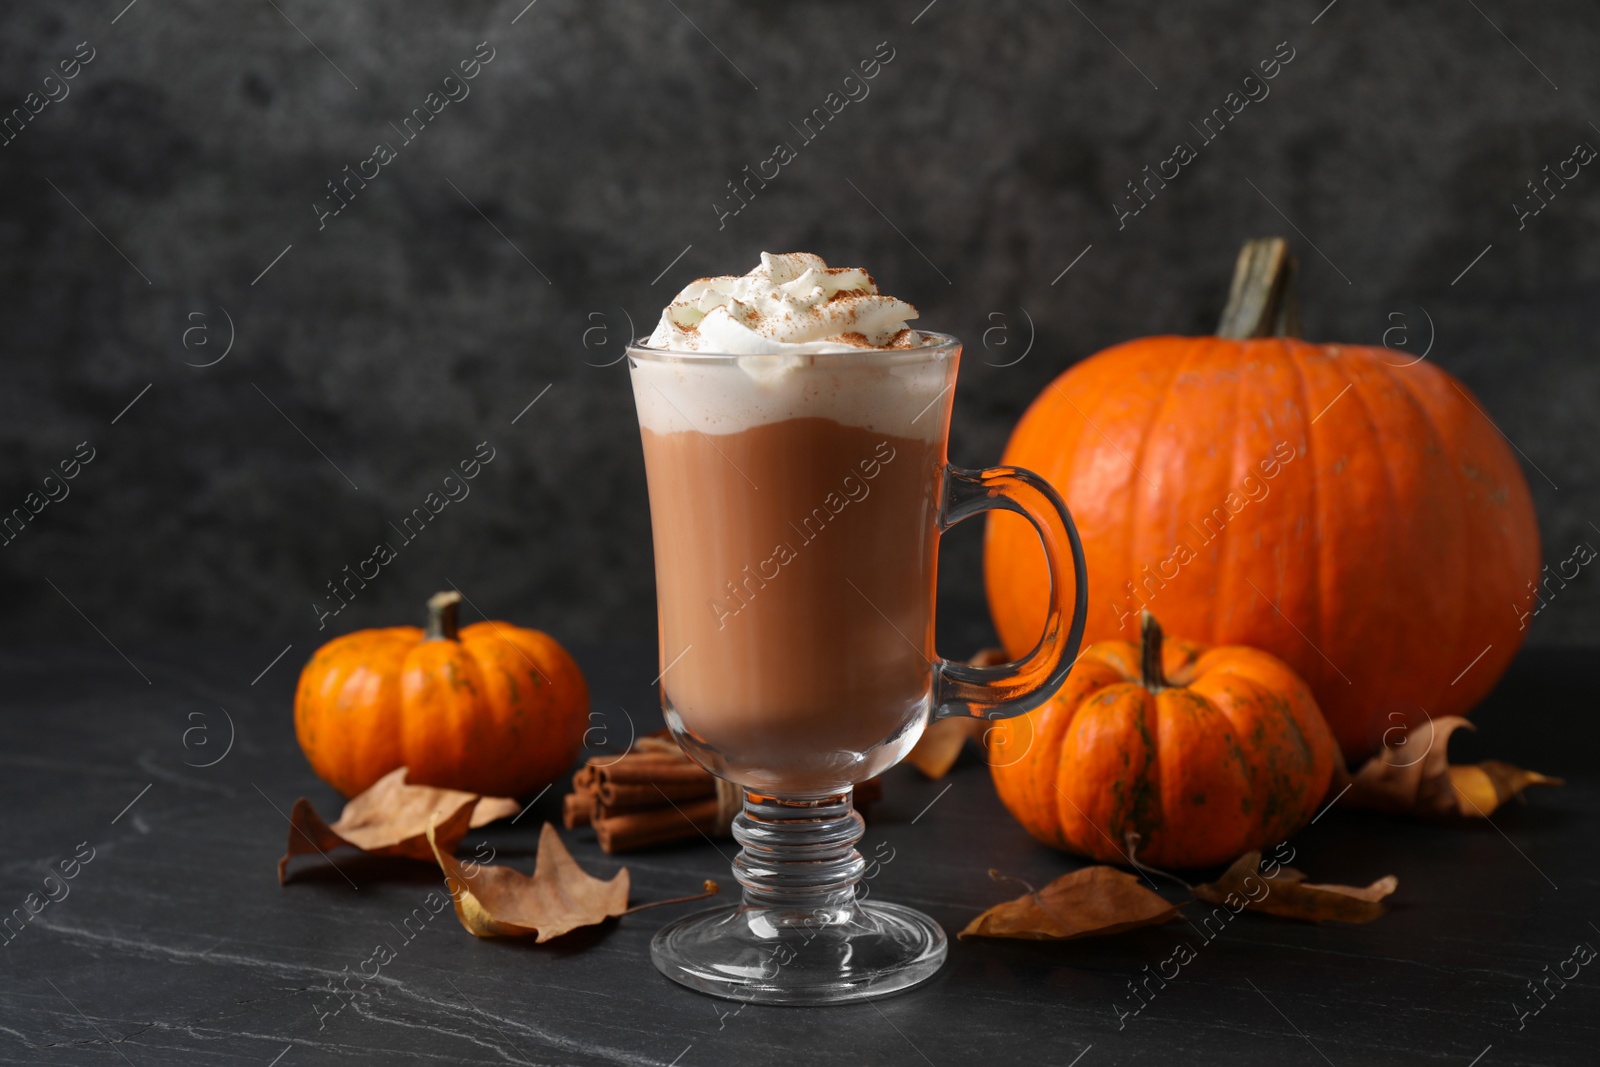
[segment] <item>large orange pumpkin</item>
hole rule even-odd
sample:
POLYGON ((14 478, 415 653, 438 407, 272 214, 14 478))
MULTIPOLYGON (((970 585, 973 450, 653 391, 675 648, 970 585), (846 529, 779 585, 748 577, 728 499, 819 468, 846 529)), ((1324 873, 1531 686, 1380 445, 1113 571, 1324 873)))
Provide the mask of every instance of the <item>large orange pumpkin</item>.
POLYGON ((1141 643, 1100 641, 1083 654, 1062 689, 1044 705, 1025 716, 998 722, 987 735, 993 778, 1006 808, 1040 841, 1108 862, 1129 862, 1135 847, 1139 861, 1162 867, 1194 868, 1229 862, 1245 852, 1283 840, 1304 825, 1326 793, 1337 758, 1337 746, 1307 686, 1281 660, 1246 646, 1211 648, 1188 641, 1165 641, 1153 615, 1142 615, 1141 643))
MULTIPOLYGON (((1540 575, 1539 536, 1529 490, 1514 455, 1478 401, 1450 373, 1387 348, 1310 344, 1293 338, 1292 262, 1281 239, 1246 244, 1219 337, 1151 337, 1115 346, 1070 368, 1042 391, 1014 430, 1003 461, 1037 471, 1058 489, 1076 517, 1088 562, 1090 609, 1085 642, 1133 637, 1140 611, 1149 607, 1177 631, 1214 644, 1244 644, 1271 652, 1306 679, 1346 755, 1355 759, 1377 748, 1385 735, 1424 716, 1463 715, 1492 688, 1522 643, 1532 584, 1540 575)), ((1048 580, 1033 530, 1013 516, 995 512, 986 535, 986 581, 991 611, 1002 641, 1014 658, 1030 650, 1043 624, 1048 580)))
POLYGON ((408 782, 505 797, 525 796, 553 781, 573 764, 581 747, 588 715, 588 690, 574 659, 548 634, 493 620, 458 628, 459 593, 440 593, 429 600, 429 629, 405 626, 358 631, 327 642, 302 671, 295 702, 296 733, 301 746, 316 773, 347 797, 363 791, 388 772, 406 765, 408 782))

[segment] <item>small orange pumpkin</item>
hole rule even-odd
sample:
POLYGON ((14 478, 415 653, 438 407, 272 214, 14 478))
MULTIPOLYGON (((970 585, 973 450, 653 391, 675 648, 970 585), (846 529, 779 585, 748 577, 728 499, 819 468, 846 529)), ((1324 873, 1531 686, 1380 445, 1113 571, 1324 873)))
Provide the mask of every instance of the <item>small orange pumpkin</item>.
POLYGON ((505 797, 525 796, 556 779, 573 764, 581 747, 588 714, 588 687, 574 659, 548 634, 492 620, 458 628, 460 593, 444 591, 429 599, 430 622, 426 631, 409 625, 358 631, 331 640, 316 653, 301 673, 295 704, 296 734, 316 774, 346 796, 356 795, 399 766, 408 767, 408 782, 505 797))
POLYGON ((1192 869, 1231 861, 1243 853, 1284 839, 1306 823, 1328 790, 1339 748, 1306 684, 1282 661, 1256 649, 1237 646, 1210 648, 1184 640, 1165 641, 1153 615, 1141 615, 1141 644, 1106 640, 1087 649, 1058 694, 1027 716, 1001 721, 988 734, 992 774, 1003 803, 1025 828, 1042 842, 1108 862, 1129 862, 1130 835, 1137 834, 1137 859, 1155 866, 1192 869))

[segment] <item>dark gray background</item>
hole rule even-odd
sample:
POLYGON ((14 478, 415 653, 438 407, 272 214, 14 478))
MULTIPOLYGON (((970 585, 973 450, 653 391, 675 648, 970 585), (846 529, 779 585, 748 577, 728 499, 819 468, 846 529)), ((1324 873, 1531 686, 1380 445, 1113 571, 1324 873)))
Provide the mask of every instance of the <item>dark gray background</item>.
MULTIPOLYGON (((0 323, 7 344, 0 395, 0 509, 9 510, 84 439, 99 455, 0 557, 1 636, 93 641, 191 635, 295 643, 297 657, 334 631, 417 619, 425 596, 453 580, 479 609, 584 641, 653 632, 653 588, 645 489, 626 376, 617 346, 693 276, 747 270, 760 250, 814 250, 837 264, 859 264, 970 346, 955 407, 952 459, 974 466, 995 461, 1013 420, 1053 374, 1104 346, 1145 333, 1210 332, 1242 237, 1285 232, 1302 258, 1307 336, 1369 344, 1403 321, 1411 347, 1465 379, 1522 453, 1552 562, 1597 533, 1595 433, 1599 173, 1591 166, 1521 232, 1511 203, 1582 139, 1599 146, 1596 68, 1600 13, 1591 2, 1231 3, 733 3, 722 1, 428 3, 99 1, 7 6, 0 18, 0 106, 11 109, 84 39, 99 55, 0 155, 0 323), (499 451, 466 500, 449 508, 321 634, 311 603, 484 439, 499 451), (1125 182, 1159 160, 1284 40, 1297 52, 1270 89, 1121 232, 1112 207, 1125 182), (484 39, 496 50, 466 100, 452 104, 320 233, 312 205, 484 39), (896 57, 813 144, 789 129, 885 40, 896 57), (720 231, 713 204, 781 139, 800 156, 720 231)), ((946 542, 942 642, 951 655, 986 636, 976 526, 946 542)), ((1586 571, 1533 623, 1533 642, 1593 642, 1600 634, 1598 580, 1586 571)))

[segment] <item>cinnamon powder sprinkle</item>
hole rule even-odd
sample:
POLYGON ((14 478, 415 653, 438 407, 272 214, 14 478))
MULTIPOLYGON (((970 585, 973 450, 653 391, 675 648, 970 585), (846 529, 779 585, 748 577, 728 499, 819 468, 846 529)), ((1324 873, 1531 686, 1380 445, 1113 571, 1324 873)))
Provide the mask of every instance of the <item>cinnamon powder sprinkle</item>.
POLYGON ((872 344, 863 333, 853 331, 825 339, 829 342, 839 343, 862 348, 878 348, 879 346, 872 344))

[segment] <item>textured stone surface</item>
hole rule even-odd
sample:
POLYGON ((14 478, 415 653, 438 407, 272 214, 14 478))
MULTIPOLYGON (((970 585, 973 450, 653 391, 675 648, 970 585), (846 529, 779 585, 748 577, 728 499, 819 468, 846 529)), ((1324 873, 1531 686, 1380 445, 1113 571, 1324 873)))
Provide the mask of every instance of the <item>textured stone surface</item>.
MULTIPOLYGON (((602 3, 554 0, 423 5, 162 2, 8 5, 0 16, 0 105, 14 107, 86 38, 96 58, 0 152, 0 325, 8 342, 0 396, 0 507, 8 509, 85 439, 97 457, 0 557, 1 634, 98 640, 81 614, 118 643, 156 632, 295 642, 295 658, 332 630, 415 618, 432 590, 453 580, 480 609, 584 639, 654 628, 645 486, 624 372, 617 346, 691 276, 746 268, 760 250, 806 249, 871 268, 886 288, 920 305, 924 323, 969 339, 951 454, 968 465, 994 461, 1016 416, 1054 373, 1105 345, 1140 334, 1210 330, 1240 238, 1298 227, 1309 336, 1374 344, 1404 313, 1415 350, 1436 329, 1431 358, 1465 379, 1525 456, 1552 562, 1596 532, 1594 421, 1600 173, 1587 169, 1520 232, 1511 202, 1583 138, 1597 145, 1594 69, 1600 15, 1591 3, 1402 5, 1298 3, 872 4, 602 3), (497 450, 467 499, 452 505, 320 635, 312 601, 485 439, 497 450), (1296 58, 1158 198, 1119 230, 1112 203, 1146 164, 1154 165, 1284 40, 1296 58), (495 57, 412 143, 400 145, 395 125, 486 39, 495 57), (792 129, 885 40, 895 57, 812 143, 792 129), (313 204, 380 141, 397 142, 396 158, 320 231, 313 204), (799 156, 719 229, 725 185, 782 141, 799 156)), ((945 551, 943 645, 961 653, 986 634, 975 529, 952 536, 945 551)), ((1533 625, 1536 643, 1600 638, 1597 580, 1583 573, 1533 625)))
MULTIPOLYGON (((839 1063, 913 1067, 1000 1063, 1122 1067, 1195 1064, 1264 1067, 1312 1064, 1477 1067, 1587 1067, 1594 1063, 1595 963, 1573 973, 1574 944, 1591 944, 1596 853, 1580 844, 1600 800, 1589 649, 1529 650, 1451 748, 1458 760, 1498 756, 1569 779, 1494 813, 1494 825, 1440 825, 1354 812, 1339 803, 1293 839, 1294 865, 1315 880, 1361 885, 1389 873, 1400 879, 1389 913, 1369 925, 1309 924, 1189 906, 1170 925, 1066 943, 952 941, 946 966, 922 987, 869 1004, 826 1008, 742 1006, 676 987, 650 965, 649 939, 684 907, 647 911, 540 946, 470 937, 443 902, 437 866, 350 853, 296 858, 289 886, 274 877, 294 797, 308 795, 323 813, 339 807, 297 750, 287 709, 295 674, 281 665, 250 685, 273 649, 174 644, 126 647, 149 686, 109 649, 7 646, 0 654, 0 720, 12 725, 0 755, 0 916, 21 908, 63 859, 93 850, 63 897, 0 937, 0 1064, 271 1067, 331 1064, 595 1064, 658 1067, 839 1063), (1537 706, 1548 731, 1524 730, 1527 707, 1537 706)), ((1003 810, 980 760, 969 753, 943 783, 893 767, 861 841, 872 898, 920 908, 953 935, 978 913, 1020 891, 988 877, 991 867, 1040 886, 1084 863, 1036 843, 1003 810)), ((732 843, 699 841, 611 858, 582 830, 563 834, 577 862, 599 877, 629 868, 634 902, 670 899, 715 878, 730 893, 732 843)), ((610 741, 628 740, 621 708, 632 708, 640 731, 657 726, 649 645, 579 647, 610 741)), ((531 871, 541 821, 560 817, 557 787, 519 819, 476 830, 458 853, 531 871)), ((1183 891, 1153 882, 1172 901, 1183 891)))

